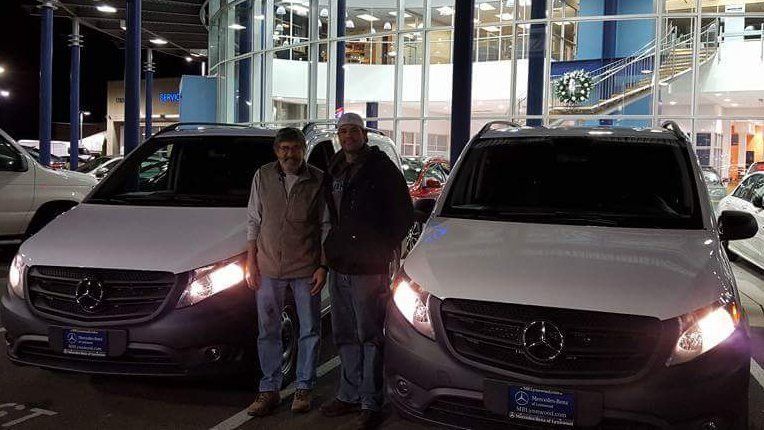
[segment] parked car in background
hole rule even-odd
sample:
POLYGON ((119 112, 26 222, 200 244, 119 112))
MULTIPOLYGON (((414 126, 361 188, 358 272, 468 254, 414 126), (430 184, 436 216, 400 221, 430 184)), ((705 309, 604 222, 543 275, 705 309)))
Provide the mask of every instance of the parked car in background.
POLYGON ((450 171, 450 164, 444 157, 402 157, 402 165, 404 176, 409 187, 409 191, 413 201, 423 198, 432 198, 437 199, 440 195, 447 178, 450 171))
POLYGON ((735 189, 731 194, 723 199, 718 206, 720 211, 729 210, 742 211, 750 214, 757 219, 759 229, 756 235, 749 239, 725 242, 725 247, 731 259, 735 259, 739 256, 759 267, 764 269, 764 205, 762 201, 764 194, 764 171, 749 174, 735 189))
POLYGON ((0 244, 12 244, 19 243, 26 237, 31 236, 56 217, 75 206, 90 192, 97 182, 94 178, 84 174, 62 170, 53 170, 45 167, 38 163, 33 156, 0 129, 0 204, 0 244))
POLYGON ((97 179, 101 179, 113 169, 123 158, 122 156, 100 156, 78 167, 77 171, 96 177, 97 179))
MULTIPOLYGON (((450 170, 450 164, 444 157, 402 157, 402 164, 403 173, 409 188, 409 192, 414 203, 418 200, 423 199, 437 199, 440 195, 445 184, 450 170)), ((417 221, 405 239, 404 256, 410 251, 419 239, 423 227, 422 223, 417 221)))
MULTIPOLYGON (((66 141, 62 141, 52 140, 50 143, 50 150, 51 154, 66 160, 68 161, 70 150, 70 142, 66 141)), ((86 162, 95 157, 87 148, 81 147, 78 150, 78 158, 79 162, 86 162)), ((19 144, 26 147, 34 148, 39 150, 40 142, 37 140, 19 140, 19 144)))
POLYGON ((727 189, 720 176, 714 168, 709 166, 702 166, 702 172, 712 206, 716 209, 719 203, 727 194, 727 189))
POLYGON ((755 162, 751 164, 746 172, 746 175, 749 175, 755 172, 764 172, 764 162, 760 161, 761 162, 755 162))
MULTIPOLYGON (((105 177, 82 204, 57 219, 22 245, 10 268, 9 287, 0 300, 0 312, 12 363, 95 374, 172 375, 212 374, 253 370, 257 360, 254 292, 245 285, 244 268, 246 253, 246 211, 253 175, 260 166, 276 160, 272 145, 276 130, 238 126, 201 124, 181 124, 165 128, 144 142, 105 177), (109 238, 103 241, 93 241, 94 237, 109 238)), ((282 370, 287 384, 295 373, 299 328, 291 295, 281 313, 284 337, 282 370)), ((328 310, 328 289, 324 289, 321 309, 328 310)))
MULTIPOLYGON (((64 169, 68 169, 69 165, 68 161, 61 157, 51 154, 50 157, 50 168, 56 170, 64 169)), ((39 163, 40 156, 39 151, 37 148, 25 146, 21 147, 39 163)))
POLYGON ((385 380, 388 397, 398 411, 406 417, 454 428, 692 428, 747 429, 751 355, 748 323, 722 242, 750 238, 757 230, 755 218, 742 211, 722 211, 717 221, 701 182, 700 169, 692 145, 674 122, 653 130, 618 128, 525 128, 508 122, 489 123, 469 142, 437 202, 423 198, 414 205, 422 220, 430 216, 419 242, 406 259, 393 282, 385 329, 385 380), (641 170, 651 165, 650 175, 623 175, 641 170), (597 182, 598 192, 581 192, 597 182))

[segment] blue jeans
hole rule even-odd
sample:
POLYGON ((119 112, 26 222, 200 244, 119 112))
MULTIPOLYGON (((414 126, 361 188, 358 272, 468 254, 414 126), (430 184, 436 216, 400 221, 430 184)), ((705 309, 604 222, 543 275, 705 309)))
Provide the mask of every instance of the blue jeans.
POLYGON ((382 347, 384 342, 383 331, 387 302, 390 296, 387 275, 348 275, 332 272, 330 278, 330 290, 332 305, 332 316, 333 336, 338 349, 341 362, 341 380, 337 398, 342 401, 361 405, 362 409, 379 411, 384 403, 382 347))
POLYGON ((300 329, 296 375, 296 389, 312 389, 316 381, 316 369, 319 350, 320 330, 320 295, 310 296, 312 278, 284 279, 274 279, 263 276, 256 297, 259 333, 258 340, 258 352, 263 375, 259 387, 260 391, 277 391, 281 389, 283 379, 281 370, 282 360, 282 333, 281 314, 284 307, 285 291, 291 286, 296 308, 300 329))

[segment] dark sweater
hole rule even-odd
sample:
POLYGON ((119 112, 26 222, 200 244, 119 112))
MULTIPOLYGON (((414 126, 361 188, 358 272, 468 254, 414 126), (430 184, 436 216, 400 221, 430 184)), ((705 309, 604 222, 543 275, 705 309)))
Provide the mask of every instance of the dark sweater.
POLYGON ((330 268, 344 274, 386 274, 394 251, 400 249, 402 241, 413 222, 413 207, 404 178, 396 166, 382 151, 375 147, 369 147, 366 153, 351 165, 347 163, 344 151, 338 152, 331 161, 326 176, 326 198, 331 220, 331 228, 324 244, 326 256, 330 268), (342 190, 339 207, 335 204, 332 190, 342 190))

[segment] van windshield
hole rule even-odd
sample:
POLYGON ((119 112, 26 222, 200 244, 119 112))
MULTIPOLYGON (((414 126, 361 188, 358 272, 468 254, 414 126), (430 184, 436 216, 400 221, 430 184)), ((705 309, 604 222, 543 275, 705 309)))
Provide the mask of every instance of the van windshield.
POLYGON ((701 229, 703 224, 691 162, 687 151, 674 141, 637 138, 542 137, 538 138, 489 139, 476 142, 469 150, 463 164, 456 176, 441 214, 448 217, 484 219, 536 223, 606 226, 644 228, 701 229))
POLYGON ((153 139, 143 144, 115 170, 110 174, 85 202, 93 204, 112 204, 146 206, 243 207, 247 206, 252 179, 256 170, 263 165, 276 159, 272 147, 272 138, 262 137, 174 137, 153 139))

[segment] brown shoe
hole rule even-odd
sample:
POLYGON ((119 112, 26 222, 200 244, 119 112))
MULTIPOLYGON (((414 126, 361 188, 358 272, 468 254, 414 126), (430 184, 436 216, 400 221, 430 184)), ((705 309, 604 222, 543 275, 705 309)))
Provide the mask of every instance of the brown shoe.
POLYGON ((329 417, 336 417, 341 416, 360 411, 360 405, 352 403, 344 402, 336 398, 324 404, 320 408, 320 410, 324 416, 329 417))
POLYGON ((294 395, 292 404, 291 408, 292 412, 297 413, 305 413, 311 410, 311 404, 312 400, 311 391, 307 389, 297 389, 294 395))
POLYGON ((275 391, 270 391, 266 392, 260 392, 253 403, 247 408, 247 414, 251 416, 266 416, 273 412, 279 405, 281 401, 279 392, 275 391))

